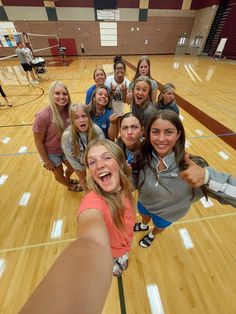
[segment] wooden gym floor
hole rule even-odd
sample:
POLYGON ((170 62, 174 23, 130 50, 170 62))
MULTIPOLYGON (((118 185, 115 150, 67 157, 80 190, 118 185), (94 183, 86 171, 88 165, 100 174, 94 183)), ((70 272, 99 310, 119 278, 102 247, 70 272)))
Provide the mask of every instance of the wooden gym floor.
MULTIPOLYGON (((95 67, 103 65, 109 73, 112 66, 112 57, 88 58, 74 58, 67 67, 58 67, 51 58, 47 60, 47 72, 38 86, 34 87, 28 86, 17 60, 1 61, 0 72, 0 80, 3 88, 14 107, 0 107, 0 222, 0 313, 9 314, 16 314, 57 257, 68 244, 77 237, 76 211, 83 193, 70 192, 56 182, 51 174, 44 169, 35 148, 31 130, 35 113, 48 104, 48 87, 53 80, 61 80, 68 86, 73 102, 83 102, 86 90, 93 82, 92 75, 95 67)), ((138 242, 143 234, 135 234, 128 269, 119 280, 113 278, 112 286, 103 313, 108 314, 124 313, 207 314, 236 314, 236 301, 235 297, 236 285, 236 209, 230 206, 223 206, 211 199, 207 203, 199 201, 193 205, 188 215, 161 234, 149 249, 140 248, 138 242), (183 241, 180 234, 184 234, 183 241)), ((152 75, 161 85, 170 82, 175 83, 178 103, 181 107, 181 116, 186 130, 188 151, 205 157, 212 166, 219 170, 236 175, 235 133, 236 129, 236 63, 197 57, 181 56, 151 56, 152 75)), ((127 63, 127 78, 132 79, 138 56, 123 56, 127 63)))

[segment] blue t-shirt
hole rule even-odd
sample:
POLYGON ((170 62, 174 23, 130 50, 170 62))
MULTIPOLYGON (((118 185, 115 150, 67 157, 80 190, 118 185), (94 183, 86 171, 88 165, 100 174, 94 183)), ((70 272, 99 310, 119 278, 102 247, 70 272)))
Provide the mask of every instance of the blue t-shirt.
POLYGON ((88 105, 91 101, 92 95, 94 91, 96 88, 96 84, 95 84, 89 88, 86 92, 85 104, 88 105))
POLYGON ((109 138, 108 135, 108 129, 110 125, 110 121, 109 119, 110 115, 114 112, 112 111, 114 110, 106 108, 105 111, 106 112, 102 115, 98 115, 100 116, 93 115, 92 119, 94 123, 96 123, 102 130, 104 132, 105 138, 109 138))

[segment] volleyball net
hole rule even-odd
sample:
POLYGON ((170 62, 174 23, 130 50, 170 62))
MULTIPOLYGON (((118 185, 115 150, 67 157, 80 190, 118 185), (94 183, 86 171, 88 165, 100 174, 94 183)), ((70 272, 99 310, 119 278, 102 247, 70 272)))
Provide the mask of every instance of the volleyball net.
MULTIPOLYGON (((45 56, 53 56, 58 55, 58 49, 57 49, 60 45, 60 40, 57 34, 45 34, 25 33, 18 33, 18 38, 16 42, 13 42, 13 43, 12 47, 17 48, 16 43, 17 45, 17 41, 21 41, 23 43, 25 43, 28 48, 30 48, 34 56, 34 57, 45 56)), ((0 57, 0 60, 5 60, 13 58, 17 56, 16 54, 11 54, 13 55, 3 56, 5 57, 0 57)))

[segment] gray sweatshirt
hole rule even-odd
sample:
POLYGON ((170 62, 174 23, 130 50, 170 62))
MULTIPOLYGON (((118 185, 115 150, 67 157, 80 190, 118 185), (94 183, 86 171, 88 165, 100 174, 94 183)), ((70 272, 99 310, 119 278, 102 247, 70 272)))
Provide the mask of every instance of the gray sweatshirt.
MULTIPOLYGON (((180 171, 175 160, 175 153, 173 151, 162 160, 167 168, 161 171, 158 171, 159 160, 154 153, 151 162, 153 169, 147 166, 145 168, 146 177, 144 177, 144 171, 140 170, 139 185, 144 179, 144 183, 139 190, 139 195, 138 200, 147 210, 171 222, 176 221, 186 215, 190 208, 192 203, 200 199, 204 194, 201 188, 193 188, 179 176, 180 171)), ((207 190, 215 196, 220 197, 219 202, 236 206, 236 179, 227 174, 219 172, 208 166, 209 176, 209 181, 206 186, 207 190)))
MULTIPOLYGON (((67 159, 73 168, 74 169, 79 171, 83 171, 85 170, 84 157, 85 150, 88 144, 87 139, 87 132, 81 133, 83 132, 79 132, 77 139, 79 145, 80 151, 80 156, 75 156, 73 152, 72 135, 71 131, 71 127, 68 127, 64 132, 62 138, 62 148, 65 154, 67 159)), ((93 126, 95 130, 97 137, 96 135, 97 140, 105 137, 103 131, 94 122, 93 126)))

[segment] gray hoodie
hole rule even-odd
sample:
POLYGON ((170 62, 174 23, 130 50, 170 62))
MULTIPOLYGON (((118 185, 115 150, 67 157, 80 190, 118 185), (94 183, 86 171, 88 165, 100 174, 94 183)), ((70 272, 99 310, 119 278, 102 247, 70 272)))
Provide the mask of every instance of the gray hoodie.
MULTIPOLYGON (((151 162, 152 168, 145 166, 145 177, 143 169, 140 171, 139 184, 145 180, 139 191, 139 195, 138 200, 147 210, 171 222, 173 222, 185 216, 191 207, 192 203, 200 199, 204 194, 201 188, 193 188, 179 176, 180 171, 175 160, 175 153, 173 151, 162 160, 167 168, 164 170, 158 171, 159 160, 154 153, 151 162)), ((236 179, 227 174, 219 172, 210 167, 207 167, 209 174, 209 182, 205 185, 208 192, 218 199, 221 203, 236 206, 236 179)))

